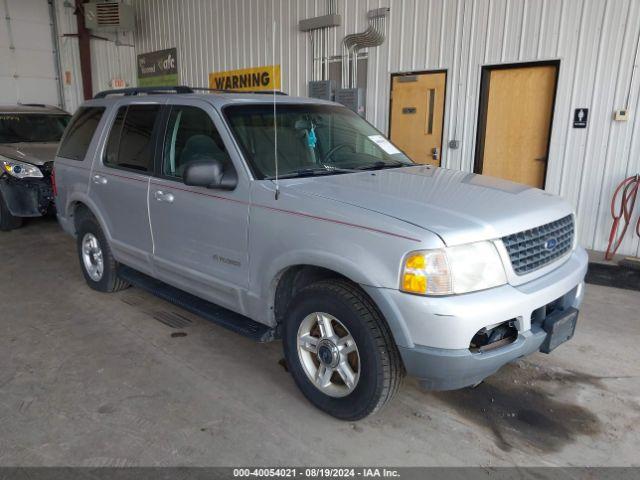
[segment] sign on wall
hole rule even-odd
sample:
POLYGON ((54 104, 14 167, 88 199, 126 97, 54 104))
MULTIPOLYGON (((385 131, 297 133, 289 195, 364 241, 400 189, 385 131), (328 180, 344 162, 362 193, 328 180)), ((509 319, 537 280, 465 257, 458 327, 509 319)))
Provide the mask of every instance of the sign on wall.
POLYGON ((113 89, 121 89, 126 87, 126 82, 124 79, 120 78, 113 78, 110 82, 110 87, 113 89))
POLYGON ((137 66, 138 86, 173 86, 178 85, 177 48, 168 49, 141 54, 137 55, 137 66))
POLYGON ((588 116, 589 110, 588 108, 576 108, 574 111, 573 128, 586 128, 588 120, 588 116))
POLYGON ((280 65, 272 65, 220 72, 213 72, 209 74, 209 88, 221 90, 256 91, 257 90, 281 90, 281 70, 280 65))

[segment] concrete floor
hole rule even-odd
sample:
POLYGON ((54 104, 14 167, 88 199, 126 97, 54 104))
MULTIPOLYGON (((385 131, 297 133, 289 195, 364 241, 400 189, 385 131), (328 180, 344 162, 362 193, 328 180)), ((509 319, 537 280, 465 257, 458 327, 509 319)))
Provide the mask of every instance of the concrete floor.
POLYGON ((640 348, 640 293, 590 285, 575 339, 550 355, 538 354, 505 368, 477 388, 445 393, 424 393, 414 381, 407 380, 392 405, 378 415, 355 424, 333 420, 307 403, 279 362, 282 357, 280 343, 259 345, 211 324, 133 288, 113 295, 96 293, 85 286, 75 254, 74 241, 63 234, 53 220, 37 220, 14 232, 0 235, 0 293, 0 465, 71 465, 94 466, 161 465, 484 465, 640 465, 640 348), (184 325, 177 330, 162 322, 184 325), (171 336, 182 331, 186 336, 171 336))

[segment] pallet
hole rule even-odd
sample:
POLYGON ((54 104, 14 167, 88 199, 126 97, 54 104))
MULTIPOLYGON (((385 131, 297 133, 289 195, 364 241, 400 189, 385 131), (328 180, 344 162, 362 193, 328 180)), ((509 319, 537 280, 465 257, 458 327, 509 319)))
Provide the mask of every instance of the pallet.
POLYGON ((589 266, 586 277, 587 283, 630 290, 636 290, 640 291, 640 269, 631 268, 621 265, 613 265, 591 262, 589 266))

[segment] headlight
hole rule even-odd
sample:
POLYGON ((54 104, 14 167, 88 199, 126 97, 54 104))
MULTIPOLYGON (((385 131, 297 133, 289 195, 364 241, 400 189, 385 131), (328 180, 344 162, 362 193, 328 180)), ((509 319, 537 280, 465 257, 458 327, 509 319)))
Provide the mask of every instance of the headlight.
POLYGON ((17 178, 43 178, 43 174, 39 168, 33 165, 15 160, 4 158, 0 158, 0 165, 3 171, 17 178))
POLYGON ((427 250, 411 252, 405 258, 402 266, 400 290, 405 292, 426 295, 446 295, 466 293, 495 287, 506 283, 506 275, 499 255, 495 247, 491 242, 484 241, 470 244, 434 250, 427 250))

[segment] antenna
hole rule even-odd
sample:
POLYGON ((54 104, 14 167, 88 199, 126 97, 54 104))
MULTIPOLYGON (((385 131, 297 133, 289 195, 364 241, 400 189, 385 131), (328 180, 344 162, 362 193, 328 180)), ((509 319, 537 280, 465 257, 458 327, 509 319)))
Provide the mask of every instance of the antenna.
POLYGON ((278 149, 277 114, 276 102, 277 96, 275 72, 275 50, 276 28, 276 20, 273 21, 272 36, 272 71, 273 93, 273 105, 274 127, 274 150, 275 172, 275 200, 278 200, 280 192, 279 184, 278 153, 278 149))

